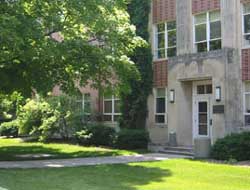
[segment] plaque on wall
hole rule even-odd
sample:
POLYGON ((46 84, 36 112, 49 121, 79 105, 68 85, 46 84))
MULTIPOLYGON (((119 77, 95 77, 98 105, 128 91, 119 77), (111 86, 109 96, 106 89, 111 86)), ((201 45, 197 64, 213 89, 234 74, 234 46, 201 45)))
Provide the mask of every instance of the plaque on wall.
POLYGON ((217 105, 213 106, 213 113, 216 114, 224 114, 224 105, 217 105))

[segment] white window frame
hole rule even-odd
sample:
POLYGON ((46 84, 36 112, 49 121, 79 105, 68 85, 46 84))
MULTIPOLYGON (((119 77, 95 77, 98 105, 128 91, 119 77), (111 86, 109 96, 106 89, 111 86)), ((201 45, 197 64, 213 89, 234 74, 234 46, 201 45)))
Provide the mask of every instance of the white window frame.
POLYGON ((84 93, 83 95, 82 93, 81 99, 76 98, 78 99, 76 99, 76 103, 81 103, 82 107, 83 108, 81 108, 85 116, 86 115, 91 115, 91 110, 92 110, 91 103, 91 95, 90 97, 90 101, 89 99, 90 104, 90 108, 91 108, 90 112, 89 113, 85 112, 85 101, 86 103, 85 99, 85 95, 87 94, 91 94, 89 93, 84 93))
MULTIPOLYGON (((176 22, 176 20, 171 20, 173 21, 169 21, 162 23, 158 23, 154 24, 153 28, 153 32, 154 36, 153 39, 154 43, 153 41, 154 46, 153 49, 154 53, 153 54, 154 60, 163 60, 168 59, 168 49, 173 48, 177 48, 177 44, 174 46, 168 46, 168 33, 171 32, 175 31, 177 35, 177 26, 175 29, 169 30, 167 28, 167 24, 171 22, 176 22), (159 50, 158 45, 158 34, 161 34, 164 33, 165 41, 165 46, 164 48, 160 48, 159 50), (158 58, 158 51, 160 50, 164 50, 165 52, 165 57, 163 58, 158 58), (158 27, 156 27, 160 24, 164 24, 164 28, 165 28, 164 32, 158 32, 158 27)), ((177 37, 176 35, 176 39, 177 37)))
POLYGON ((250 4, 250 3, 242 3, 241 9, 242 19, 242 45, 243 49, 245 49, 250 47, 250 43, 249 45, 244 45, 245 43, 244 42, 244 38, 246 35, 250 35, 250 33, 245 33, 245 26, 244 17, 248 15, 250 15, 250 11, 249 13, 244 13, 244 7, 246 4, 250 4))
POLYGON ((154 94, 154 123, 160 126, 161 125, 167 125, 168 123, 168 108, 167 110, 168 106, 167 107, 168 103, 168 89, 166 88, 154 88, 153 92, 154 94), (157 98, 165 98, 165 113, 157 113, 157 98), (165 89, 165 97, 158 97, 157 94, 157 90, 159 89, 165 89), (157 123, 156 120, 156 116, 164 116, 165 118, 165 123, 157 123))
POLYGON ((211 39, 210 28, 210 23, 217 22, 220 21, 221 23, 221 11, 219 10, 213 10, 215 11, 210 11, 203 13, 201 13, 193 15, 193 42, 194 46, 193 47, 195 51, 195 52, 199 52, 198 51, 196 47, 196 44, 202 43, 206 42, 207 44, 207 52, 211 51, 210 50, 210 42, 213 41, 221 40, 222 42, 222 33, 220 38, 217 38, 211 39), (196 26, 201 25, 203 24, 206 24, 206 40, 196 42, 196 26), (202 14, 206 14, 206 22, 201 23, 197 24, 195 22, 195 17, 200 15, 202 14), (215 12, 218 11, 220 12, 220 18, 216 20, 214 20, 211 22, 210 21, 210 13, 215 12))
POLYGON ((111 121, 104 121, 106 122, 117 123, 117 121, 115 121, 115 116, 120 116, 123 114, 119 113, 115 113, 115 101, 120 101, 120 99, 113 95, 112 96, 111 98, 105 98, 105 95, 103 98, 103 115, 106 116, 111 116, 111 121), (110 113, 105 113, 105 101, 111 101, 112 103, 112 112, 110 113))
POLYGON ((82 107, 83 105, 83 111, 84 115, 91 115, 91 111, 92 113, 91 109, 92 111, 91 102, 91 94, 90 93, 84 93, 83 96, 82 107), (86 112, 85 109, 85 103, 88 102, 90 103, 90 108, 89 112, 86 112), (89 101, 86 101, 86 100, 85 96, 88 94, 90 95, 90 97, 89 101))
POLYGON ((77 97, 76 101, 77 105, 78 103, 81 104, 81 112, 83 115, 83 119, 86 120, 84 119, 88 118, 87 120, 91 119, 87 117, 92 116, 91 115, 92 113, 92 107, 91 94, 89 93, 85 93, 80 96, 82 97, 78 99, 77 97), (89 101, 90 105, 90 109, 89 112, 85 112, 85 101, 86 103, 85 96, 87 94, 91 95, 90 96, 90 100, 89 101), (86 118, 84 117, 87 116, 86 118))
POLYGON ((246 85, 247 81, 246 83, 245 81, 244 86, 243 101, 243 107, 244 111, 243 109, 244 122, 244 126, 246 127, 250 127, 250 125, 246 125, 245 120, 245 116, 250 116, 250 113, 247 113, 246 110, 246 96, 249 95, 250 97, 250 91, 247 92, 246 89, 246 85))

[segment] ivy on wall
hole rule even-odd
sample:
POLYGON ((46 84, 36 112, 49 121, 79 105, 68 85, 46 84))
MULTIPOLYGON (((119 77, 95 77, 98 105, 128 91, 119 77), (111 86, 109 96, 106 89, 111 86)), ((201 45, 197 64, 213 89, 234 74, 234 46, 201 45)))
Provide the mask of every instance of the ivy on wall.
MULTIPOLYGON (((140 128, 145 128, 147 113, 148 113, 147 104, 147 100, 152 91, 153 78, 152 63, 152 57, 150 45, 146 46, 148 47, 143 47, 137 48, 134 54, 131 58, 135 63, 139 71, 141 76, 141 80, 136 80, 132 78, 130 79, 131 90, 129 94, 125 94, 121 95, 122 103, 122 113, 121 124, 120 122, 122 128, 129 128, 133 129, 140 128)), ((149 33, 148 29, 149 17, 151 2, 150 0, 131 0, 128 6, 128 11, 130 15, 131 19, 131 23, 135 25, 137 29, 137 35, 141 36, 144 40, 149 41, 149 33)))

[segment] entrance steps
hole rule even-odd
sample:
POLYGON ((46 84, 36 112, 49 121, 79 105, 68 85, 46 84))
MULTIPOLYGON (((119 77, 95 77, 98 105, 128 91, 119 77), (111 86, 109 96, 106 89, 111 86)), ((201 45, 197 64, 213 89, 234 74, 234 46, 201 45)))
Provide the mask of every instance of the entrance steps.
POLYGON ((161 153, 172 154, 179 155, 190 156, 194 156, 194 153, 192 148, 186 147, 166 147, 161 151, 159 152, 161 153))
POLYGON ((174 147, 166 145, 158 145, 150 144, 149 146, 149 150, 151 150, 151 151, 160 153, 169 154, 177 155, 188 156, 192 157, 194 156, 194 152, 193 147, 189 147, 181 146, 174 147))

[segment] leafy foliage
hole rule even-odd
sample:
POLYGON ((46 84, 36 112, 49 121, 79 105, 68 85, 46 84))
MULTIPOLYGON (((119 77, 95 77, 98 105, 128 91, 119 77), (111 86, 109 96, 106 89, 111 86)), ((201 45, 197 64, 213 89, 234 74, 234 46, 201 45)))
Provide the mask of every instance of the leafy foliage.
POLYGON ((45 99, 38 96, 32 99, 33 100, 27 99, 26 104, 20 107, 16 119, 12 121, 8 122, 2 124, 3 129, 8 129, 14 127, 18 127, 19 135, 30 135, 39 138, 40 141, 46 141, 54 136, 55 134, 58 135, 64 139, 69 139, 75 131, 82 129, 83 121, 82 122, 83 114, 82 110, 76 102, 75 97, 71 97, 64 95, 56 97, 49 97, 45 99))
POLYGON ((15 119, 16 115, 16 113, 18 110, 19 106, 23 104, 24 100, 20 93, 14 92, 12 94, 8 95, 4 94, 0 94, 0 124, 2 120, 3 121, 7 121, 10 120, 15 119))
POLYGON ((14 121, 10 122, 2 123, 0 126, 0 136, 15 137, 19 136, 18 135, 18 122, 12 122, 14 121))
POLYGON ((90 80, 92 86, 99 89, 103 87, 114 85, 118 90, 127 90, 129 86, 127 79, 134 75, 138 76, 137 70, 132 61, 127 57, 133 53, 136 47, 144 45, 144 41, 136 35, 134 26, 130 25, 129 20, 129 16, 126 11, 126 4, 127 0, 93 0, 89 1, 75 0, 56 0, 52 3, 48 0, 20 0, 16 1, 1 1, 0 8, 0 92, 10 93, 15 90, 19 91, 28 96, 34 88, 39 93, 47 93, 57 84, 61 84, 61 89, 67 92, 70 92, 75 89, 75 81, 79 81, 80 85, 85 86, 90 80), (116 79, 116 83, 112 84, 114 79, 116 79))
POLYGON ((104 125, 98 124, 94 124, 96 125, 89 125, 85 127, 85 129, 78 132, 76 132, 75 136, 80 144, 87 145, 106 146, 112 146, 114 142, 116 133, 114 129, 110 127, 104 125))
POLYGON ((19 130, 19 134, 22 135, 30 135, 39 138, 40 141, 47 141, 54 133, 58 128, 57 122, 59 118, 59 113, 58 111, 53 109, 50 104, 42 99, 38 98, 36 99, 26 101, 28 102, 23 106, 22 106, 18 114, 18 116, 16 120, 12 121, 13 122, 18 122, 19 130))
POLYGON ((71 138, 74 133, 82 129, 84 114, 81 105, 79 107, 79 105, 76 101, 76 97, 72 96, 63 95, 59 96, 51 97, 47 98, 47 101, 53 109, 57 111, 59 115, 58 122, 59 127, 57 131, 57 132, 63 139, 67 139, 71 138))
MULTIPOLYGON (((135 64, 140 74, 141 78, 140 80, 135 80, 133 77, 129 79, 131 89, 130 93, 122 93, 122 103, 123 101, 122 110, 122 115, 121 126, 124 128, 144 128, 147 115, 147 99, 149 95, 152 91, 152 58, 150 45, 145 47, 140 47, 136 48, 135 52, 131 57, 135 64)), ((130 15, 132 24, 134 24, 137 28, 137 35, 148 41, 149 38, 148 27, 148 17, 150 9, 150 5, 151 1, 147 0, 142 1, 140 0, 131 0, 131 1, 128 7, 128 11, 130 15)))
POLYGON ((149 137, 148 133, 144 130, 140 129, 122 129, 118 134, 116 142, 116 146, 119 148, 124 149, 147 149, 147 148, 149 137))
POLYGON ((237 134, 233 134, 225 137, 225 138, 217 140, 217 141, 213 147, 212 149, 212 153, 211 154, 213 158, 220 160, 235 160, 240 161, 249 160, 250 158, 250 132, 244 132, 246 133, 237 134))

